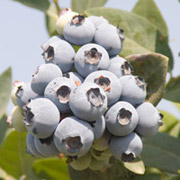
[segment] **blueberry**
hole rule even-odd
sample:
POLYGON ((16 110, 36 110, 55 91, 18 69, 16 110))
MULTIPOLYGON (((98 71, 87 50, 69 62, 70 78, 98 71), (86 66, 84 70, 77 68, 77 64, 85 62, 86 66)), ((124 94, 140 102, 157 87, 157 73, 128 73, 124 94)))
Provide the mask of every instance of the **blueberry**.
POLYGON ((75 54, 75 52, 73 48, 69 43, 64 40, 59 39, 58 41, 54 41, 50 43, 49 44, 42 54, 44 59, 46 63, 51 63, 55 64, 59 66, 63 73, 70 71, 72 69, 74 61, 73 61, 75 54))
POLYGON ((44 93, 44 97, 50 99, 58 108, 61 113, 67 113, 71 112, 68 104, 69 100, 70 92, 76 87, 75 83, 71 79, 64 77, 58 77, 51 81, 47 86, 44 93))
POLYGON ((31 100, 31 102, 24 107, 24 113, 23 111, 25 125, 29 133, 38 138, 46 138, 52 135, 52 134, 55 130, 58 124, 60 119, 60 115, 59 111, 55 105, 54 103, 53 103, 49 100, 45 98, 37 98, 39 99, 31 100))
POLYGON ((92 128, 94 133, 94 140, 97 140, 101 138, 104 133, 106 127, 105 120, 104 116, 101 116, 99 119, 92 124, 92 128))
POLYGON ((108 24, 101 24, 97 29, 95 33, 94 40, 94 42, 102 46, 106 49, 109 54, 109 56, 113 56, 118 55, 121 51, 122 50, 124 37, 123 36, 123 30, 119 29, 116 27, 112 25, 108 24))
POLYGON ((96 28, 103 24, 108 24, 109 23, 108 20, 101 16, 89 16, 88 19, 94 24, 95 28, 96 28))
POLYGON ((140 104, 145 100, 146 96, 146 84, 143 79, 137 76, 129 75, 125 75, 127 76, 123 76, 119 79, 122 86, 122 93, 120 99, 120 100, 129 102, 130 103, 135 106, 139 105, 140 104))
POLYGON ((63 30, 65 26, 68 22, 69 21, 71 20, 73 16, 78 15, 78 13, 74 12, 69 8, 64 9, 66 10, 61 10, 59 16, 59 17, 56 23, 56 28, 57 32, 61 35, 63 35, 63 30))
POLYGON ((107 96, 108 100, 108 106, 112 105, 113 104, 119 100, 121 93, 122 88, 119 80, 113 73, 105 70, 101 70, 99 71, 93 72, 87 76, 84 82, 90 82, 98 84, 105 92, 107 96))
POLYGON ((95 32, 95 28, 93 23, 87 18, 81 15, 75 15, 65 26, 63 31, 64 37, 66 40, 73 44, 80 46, 90 42, 93 40, 95 32))
POLYGON ((139 120, 136 128, 135 131, 141 136, 147 137, 155 135, 158 132, 159 126, 163 125, 163 120, 162 122, 163 115, 159 113, 157 109, 149 102, 145 102, 143 103, 137 107, 137 112, 139 116, 139 120))
POLYGON ((27 131, 23 121, 22 109, 21 109, 17 106, 15 106, 11 112, 11 116, 10 114, 11 119, 12 127, 15 128, 16 131, 21 132, 25 132, 27 131))
POLYGON ((53 64, 44 64, 40 66, 36 69, 36 70, 33 76, 31 83, 31 87, 34 92, 40 95, 44 95, 44 91, 46 87, 49 82, 57 77, 62 77, 62 72, 61 70, 57 65, 53 64))
POLYGON ((11 93, 11 98, 12 102, 16 107, 17 103, 17 95, 16 97, 17 90, 25 84, 24 82, 16 81, 13 83, 13 89, 11 93))
POLYGON ((51 38, 46 41, 46 42, 41 45, 42 50, 45 51, 47 50, 50 45, 56 44, 62 40, 62 37, 60 36, 52 36, 51 38))
POLYGON ((110 64, 108 68, 108 72, 109 71, 113 73, 119 78, 124 75, 130 75, 133 70, 133 69, 129 62, 128 62, 123 58, 117 55, 117 56, 110 58, 110 64))
POLYGON ((66 72, 68 73, 64 73, 63 76, 67 78, 72 79, 76 85, 77 86, 79 86, 82 82, 83 84, 84 79, 79 73, 75 72, 66 72))
POLYGON ((105 116, 105 117, 107 128, 113 135, 120 136, 125 136, 129 134, 136 128, 138 121, 138 115, 136 110, 130 103, 122 101, 120 101, 118 102, 109 108, 105 116))
POLYGON ((84 170, 88 168, 91 162, 91 158, 92 160, 91 155, 92 154, 88 153, 84 156, 80 157, 76 159, 71 159, 73 160, 69 163, 71 167, 72 167, 76 170, 84 170))
POLYGON ((35 146, 34 141, 34 136, 32 136, 29 132, 26 137, 26 139, 27 153, 28 153, 34 156, 39 157, 43 157, 43 155, 38 152, 35 146))
POLYGON ((37 151, 45 157, 47 157, 58 156, 60 152, 59 152, 54 144, 53 140, 52 138, 49 142, 48 140, 48 143, 41 141, 42 140, 35 137, 34 138, 34 143, 37 150, 37 151))
POLYGON ((38 96, 33 90, 32 92, 31 85, 32 84, 28 83, 26 84, 20 86, 19 85, 17 90, 15 94, 15 95, 17 99, 17 104, 22 110, 23 106, 24 106, 28 103, 29 103, 31 99, 34 99, 38 97, 38 96))
POLYGON ((58 150, 64 154, 68 156, 76 156, 80 157, 86 155, 89 150, 93 142, 94 138, 93 130, 92 129, 90 125, 86 122, 81 120, 74 116, 69 116, 71 117, 64 118, 59 124, 54 134, 54 142, 58 150))
POLYGON ((69 104, 70 108, 74 114, 76 116, 80 118, 81 119, 91 122, 98 120, 105 112, 107 107, 107 97, 104 91, 96 84, 87 82, 82 84, 76 88, 70 93, 69 104))
POLYGON ((85 77, 92 72, 99 70, 107 70, 110 62, 108 53, 106 51, 104 48, 96 44, 90 43, 83 46, 78 50, 76 55, 75 56, 75 67, 78 73, 85 77))
POLYGON ((129 162, 134 160, 135 158, 141 154, 143 145, 142 146, 142 142, 141 138, 135 133, 133 132, 127 136, 121 137, 114 136, 111 140, 110 143, 110 150, 113 156, 119 160, 121 160, 125 162, 129 162))
POLYGON ((112 136, 110 132, 106 130, 103 135, 102 137, 101 135, 101 138, 95 141, 94 142, 92 146, 92 148, 98 151, 106 151, 104 150, 108 149, 109 145, 109 142, 112 136))

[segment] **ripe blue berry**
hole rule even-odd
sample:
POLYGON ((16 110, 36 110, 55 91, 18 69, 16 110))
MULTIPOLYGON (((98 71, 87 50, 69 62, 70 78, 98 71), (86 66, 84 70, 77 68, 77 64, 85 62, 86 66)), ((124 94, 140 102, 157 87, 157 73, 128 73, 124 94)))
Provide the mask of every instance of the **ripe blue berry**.
POLYGON ((63 39, 61 36, 52 36, 51 38, 46 41, 46 42, 41 45, 42 50, 45 51, 47 50, 50 45, 55 44, 59 42, 63 39))
POLYGON ((99 70, 107 70, 110 62, 109 60, 109 56, 105 49, 102 47, 98 45, 93 43, 90 43, 83 46, 78 50, 76 55, 75 56, 75 67, 78 73, 85 77, 92 72, 99 70))
POLYGON ((51 42, 47 47, 42 54, 44 59, 46 63, 52 63, 57 65, 58 66, 59 66, 63 73, 70 71, 72 69, 74 61, 73 61, 75 54, 75 52, 73 48, 69 43, 64 40, 59 39, 61 40, 51 42))
POLYGON ((52 135, 58 124, 60 119, 60 115, 59 111, 55 105, 55 104, 50 101, 49 99, 43 98, 40 98, 33 100, 24 107, 24 119, 25 125, 29 133, 38 138, 42 138, 43 139, 48 137, 52 135))
POLYGON ((140 104, 145 100, 146 96, 146 84, 143 79, 137 76, 129 75, 125 75, 127 76, 123 76, 119 79, 122 86, 122 91, 120 99, 122 101, 126 101, 130 103, 134 106, 136 106, 140 104))
POLYGON ((89 16, 88 19, 94 24, 95 28, 96 28, 103 24, 108 24, 109 23, 108 20, 101 16, 89 16))
POLYGON ((157 109, 149 102, 145 102, 143 103, 137 107, 137 112, 139 116, 139 120, 136 128, 135 131, 141 136, 147 137, 155 135, 158 132, 159 126, 163 125, 163 120, 162 122, 163 115, 159 113, 157 109))
POLYGON ((44 91, 46 87, 49 82, 57 77, 62 77, 62 72, 61 70, 57 65, 53 64, 43 64, 37 68, 33 76, 31 83, 31 87, 34 92, 40 95, 44 95, 44 91))
POLYGON ((105 92, 107 96, 108 100, 108 106, 112 105, 113 104, 119 100, 121 93, 122 88, 119 80, 113 73, 105 70, 101 70, 99 71, 93 72, 87 76, 84 82, 90 82, 95 83, 101 87, 105 92))
POLYGON ((90 125, 86 122, 81 120, 74 116, 69 116, 71 117, 64 118, 59 124, 54 134, 54 142, 58 150, 64 154, 68 156, 76 156, 80 157, 86 155, 89 150, 93 142, 94 138, 93 130, 92 129, 90 125))
POLYGON ((51 81, 47 86, 44 93, 44 97, 50 99, 58 108, 61 113, 67 113, 71 112, 69 106, 68 101, 69 103, 69 97, 71 92, 75 87, 76 89, 76 84, 71 79, 64 77, 58 77, 51 81))
POLYGON ((126 75, 130 75, 133 69, 132 68, 132 67, 129 62, 128 62, 123 58, 119 56, 115 56, 115 57, 110 58, 110 64, 108 68, 108 72, 109 71, 113 73, 119 78, 122 76, 126 75))
POLYGON ((116 27, 112 25, 108 24, 101 24, 97 29, 95 33, 94 40, 94 42, 102 46, 106 49, 109 54, 109 56, 114 56, 118 55, 121 51, 122 50, 124 37, 123 36, 123 30, 119 29, 116 27))
POLYGON ((63 32, 65 39, 71 43, 79 46, 83 45, 92 41, 95 33, 95 27, 93 23, 87 18, 81 15, 75 15, 65 26, 63 32))
POLYGON ((70 108, 74 114, 75 115, 81 119, 91 122, 98 120, 105 112, 107 107, 107 97, 105 93, 97 84, 93 83, 85 82, 87 83, 84 83, 79 86, 72 91, 71 91, 69 99, 69 104, 70 108))
POLYGON ((120 136, 125 136, 131 133, 136 128, 138 121, 138 115, 136 110, 130 103, 122 101, 120 101, 118 102, 109 108, 105 116, 106 124, 108 129, 113 135, 120 136))
POLYGON ((135 133, 133 132, 127 136, 121 137, 117 137, 115 136, 111 139, 110 144, 110 150, 113 156, 116 158, 125 162, 129 162, 134 160, 135 158, 141 154, 143 145, 142 146, 142 141, 140 137, 135 133))

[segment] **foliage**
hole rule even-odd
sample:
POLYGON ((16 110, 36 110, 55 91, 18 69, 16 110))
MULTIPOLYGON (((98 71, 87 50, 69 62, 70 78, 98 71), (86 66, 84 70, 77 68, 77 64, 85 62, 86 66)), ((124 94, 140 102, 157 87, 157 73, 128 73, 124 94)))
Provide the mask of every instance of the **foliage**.
MULTIPOLYGON (((5 112, 10 98, 12 80, 11 73, 11 68, 9 68, 0 75, 0 179, 8 180, 20 179, 37 180, 42 178, 46 180, 57 179, 68 180, 70 178, 74 180, 94 179, 113 180, 121 179, 126 180, 130 179, 135 180, 150 180, 154 179, 161 180, 175 180, 179 179, 180 167, 180 124, 179 119, 168 112, 162 112, 164 115, 164 125, 160 129, 160 133, 153 137, 145 139, 143 143, 144 147, 141 159, 131 163, 123 163, 112 158, 110 163, 112 166, 102 171, 93 171, 89 169, 82 171, 77 171, 66 165, 65 159, 52 158, 42 159, 33 158, 26 153, 26 133, 19 133, 12 130, 8 130, 6 122, 7 117, 5 112)), ((123 29, 125 34, 125 38, 123 50, 120 55, 126 58, 131 63, 134 68, 134 73, 144 78, 147 84, 147 100, 156 105, 163 97, 171 101, 178 102, 174 105, 180 110, 180 80, 180 76, 176 77, 171 77, 166 85, 166 79, 167 71, 171 72, 174 66, 172 53, 168 43, 168 29, 166 23, 161 14, 154 0, 138 0, 131 13, 119 9, 105 8, 103 7, 107 0, 72 0, 71 3, 72 10, 85 14, 88 16, 93 15, 103 16, 109 20, 109 22, 123 29)), ((48 0, 14 0, 27 6, 42 11, 45 16, 46 28, 50 36, 57 34, 55 26, 60 8, 59 8, 56 0, 52 2, 48 0)))

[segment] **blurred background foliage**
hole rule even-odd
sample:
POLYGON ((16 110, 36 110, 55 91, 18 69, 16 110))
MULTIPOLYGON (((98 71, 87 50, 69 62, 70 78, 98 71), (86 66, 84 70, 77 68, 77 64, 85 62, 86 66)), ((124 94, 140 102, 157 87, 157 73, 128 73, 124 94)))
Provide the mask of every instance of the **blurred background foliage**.
MULTIPOLYGON (((76 171, 67 166, 64 158, 52 158, 40 159, 32 157, 26 153, 26 133, 20 133, 8 128, 6 121, 7 117, 6 111, 10 98, 12 83, 12 77, 11 68, 9 68, 0 74, 0 80, 0 180, 13 180, 17 179, 24 180, 38 180, 42 179, 47 180, 69 180, 70 178, 74 180, 88 180, 92 179, 113 180, 123 179, 140 180, 176 180, 180 179, 180 120, 169 112, 161 111, 164 115, 164 125, 160 129, 160 133, 153 137, 145 139, 143 151, 141 158, 134 162, 130 163, 124 163, 111 159, 112 167, 103 172, 99 171, 93 171, 88 169, 84 171, 76 171)), ((111 23, 122 28, 125 34, 125 38, 123 50, 120 55, 130 61, 135 70, 135 74, 143 76, 148 85, 147 89, 148 91, 147 100, 152 102, 155 106, 163 98, 170 100, 180 110, 180 76, 172 77, 172 71, 174 67, 174 61, 172 52, 169 46, 169 38, 167 25, 160 12, 157 6, 153 0, 138 0, 131 12, 118 9, 107 8, 103 7, 107 0, 71 0, 71 6, 72 10, 88 16, 92 15, 103 16, 111 23), (170 80, 166 83, 167 72, 170 76, 170 80)), ((46 0, 14 0, 30 7, 42 11, 45 15, 46 27, 50 37, 57 34, 55 26, 58 14, 61 9, 58 5, 57 0, 52 1, 46 0)))

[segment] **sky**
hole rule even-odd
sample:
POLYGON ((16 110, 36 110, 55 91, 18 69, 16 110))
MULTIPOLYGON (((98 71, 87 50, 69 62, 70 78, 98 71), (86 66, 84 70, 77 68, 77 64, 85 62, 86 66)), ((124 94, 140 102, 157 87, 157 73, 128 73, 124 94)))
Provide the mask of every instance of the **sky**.
MULTIPOLYGON (((0 66, 0 73, 1 73, 10 66, 12 67, 13 77, 13 81, 17 80, 27 82, 31 81, 32 76, 37 66, 44 63, 43 59, 41 55, 42 51, 40 45, 44 43, 49 38, 45 27, 44 14, 39 11, 25 6, 12 0, 0 0, 0 66)), ((169 34, 170 46, 174 56, 175 63, 175 67, 173 71, 173 76, 177 76, 180 75, 180 57, 177 56, 180 51, 180 3, 176 0, 155 0, 155 1, 161 12, 167 24, 169 30, 169 34)), ((131 11, 137 0, 108 0, 105 6, 108 7, 116 8, 128 11, 131 11)), ((159 109, 166 110, 170 112, 179 118, 180 118, 180 113, 171 103, 166 100, 162 100, 158 106, 159 109)), ((66 7, 70 7, 70 0, 59 0, 59 3, 62 8, 66 7)), ((10 109, 12 109, 12 104, 10 103, 8 110, 8 114, 10 113, 10 109)))

